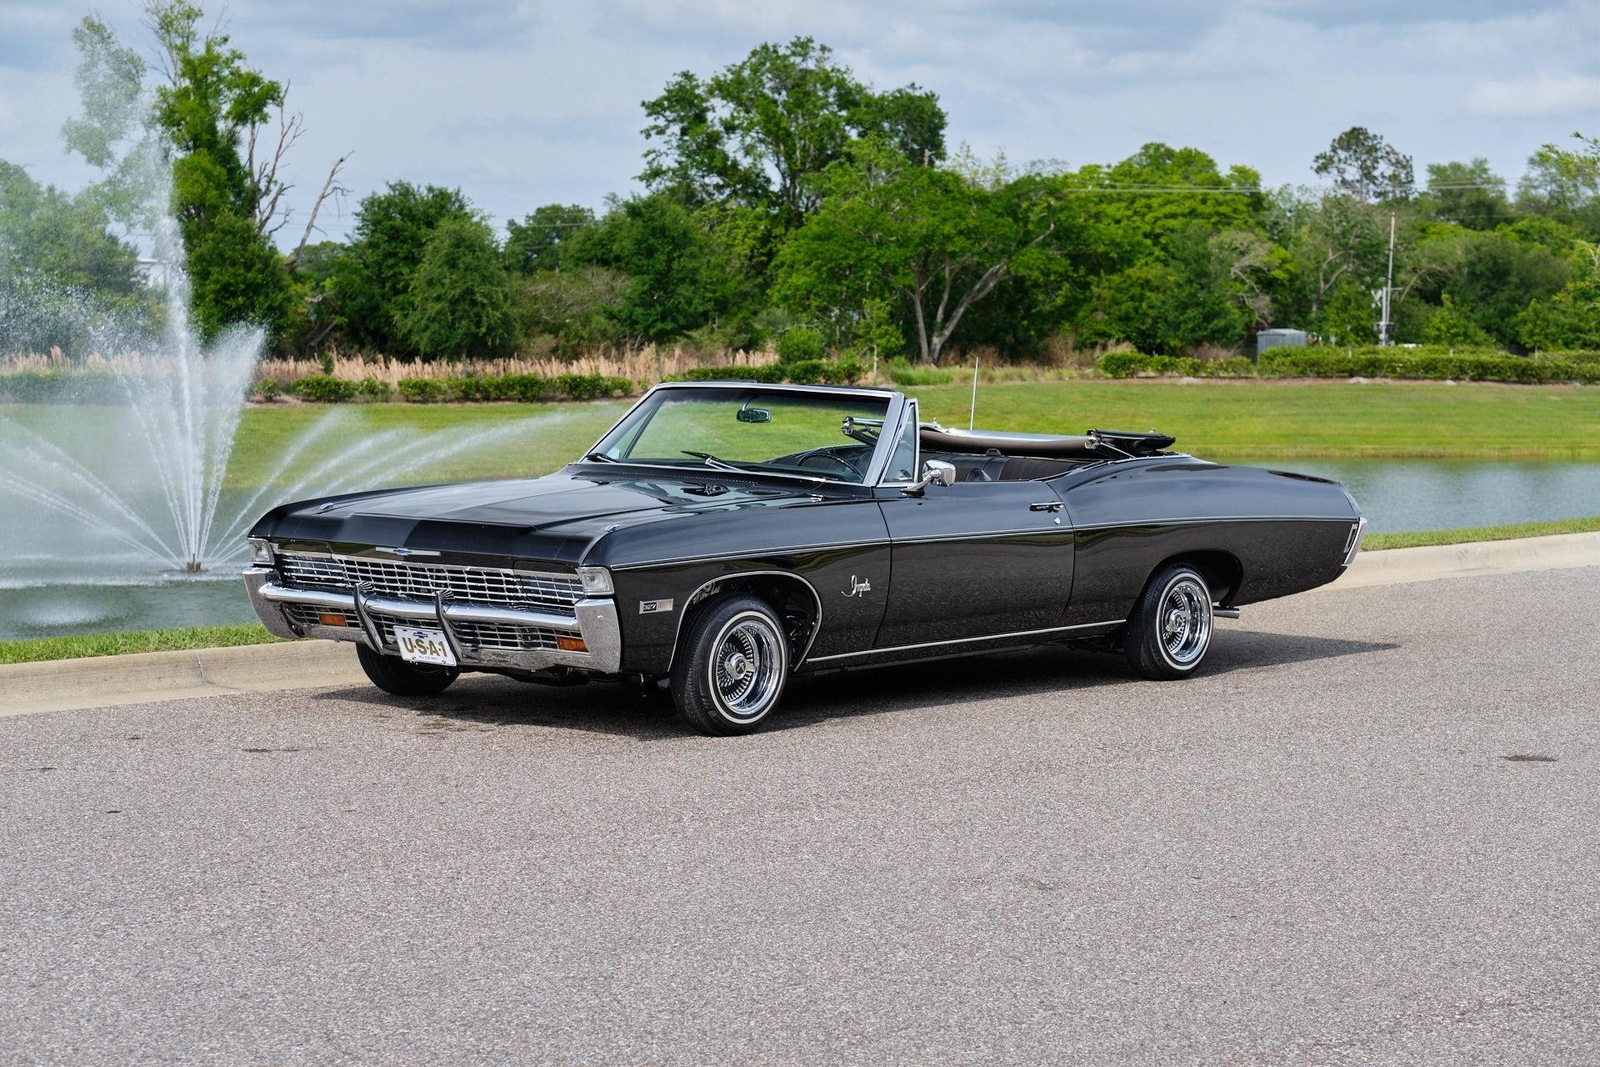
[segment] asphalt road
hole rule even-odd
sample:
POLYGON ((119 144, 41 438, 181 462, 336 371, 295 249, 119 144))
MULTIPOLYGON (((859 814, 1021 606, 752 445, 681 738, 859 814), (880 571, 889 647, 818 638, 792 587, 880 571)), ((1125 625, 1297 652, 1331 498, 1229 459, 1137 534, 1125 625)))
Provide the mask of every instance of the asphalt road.
POLYGON ((660 707, 608 687, 556 690, 469 678, 434 703, 385 699, 363 688, 228 697, 0 719, 0 1062, 83 1064, 567 1063, 812 1064, 1111 1063, 1596 1064, 1600 1050, 1600 567, 1305 594, 1222 624, 1206 674, 1183 683, 1133 682, 1114 659, 1053 650, 829 678, 795 686, 775 727, 743 740, 688 737, 660 707))

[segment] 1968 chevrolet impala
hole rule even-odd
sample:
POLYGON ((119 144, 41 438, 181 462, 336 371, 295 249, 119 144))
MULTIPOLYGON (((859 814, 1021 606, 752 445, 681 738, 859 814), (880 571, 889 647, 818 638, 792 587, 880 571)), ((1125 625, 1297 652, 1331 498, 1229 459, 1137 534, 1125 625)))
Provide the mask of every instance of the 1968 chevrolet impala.
POLYGON ((256 612, 275 635, 352 641, 368 678, 387 692, 414 697, 441 692, 465 669, 559 684, 601 677, 669 690, 683 718, 702 732, 731 735, 752 730, 772 712, 794 674, 1065 642, 1122 652, 1134 674, 1173 680, 1193 674, 1207 656, 1215 616, 1237 617, 1239 606, 1314 588, 1338 577, 1357 553, 1366 521, 1340 484, 1308 476, 1207 462, 1170 450, 1172 437, 1101 430, 1070 436, 948 430, 920 419, 916 399, 882 390, 725 383, 662 384, 649 392, 581 459, 544 478, 378 491, 286 504, 266 514, 249 533, 253 564, 243 575, 256 612))

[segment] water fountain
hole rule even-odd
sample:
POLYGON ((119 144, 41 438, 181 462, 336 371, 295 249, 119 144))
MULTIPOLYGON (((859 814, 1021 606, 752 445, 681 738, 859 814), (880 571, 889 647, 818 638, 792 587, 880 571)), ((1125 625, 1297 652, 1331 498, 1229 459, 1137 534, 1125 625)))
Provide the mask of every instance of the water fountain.
MULTIPOLYGON (((128 330, 83 293, 69 299, 80 335, 92 337, 99 376, 78 375, 95 393, 0 410, 0 638, 84 629, 130 629, 203 622, 249 621, 251 616, 235 576, 246 555, 243 536, 260 512, 281 501, 419 480, 440 462, 553 427, 566 420, 562 415, 515 421, 475 432, 392 429, 368 433, 360 413, 334 408, 283 444, 278 457, 248 457, 270 473, 230 488, 228 475, 246 394, 263 342, 261 330, 240 327, 203 346, 188 314, 188 292, 175 222, 154 212, 152 259, 161 266, 151 281, 161 292, 163 326, 155 335, 128 330), (181 601, 193 605, 175 614, 164 609, 181 601)), ((18 301, 16 291, 0 294, 0 314, 18 301)))

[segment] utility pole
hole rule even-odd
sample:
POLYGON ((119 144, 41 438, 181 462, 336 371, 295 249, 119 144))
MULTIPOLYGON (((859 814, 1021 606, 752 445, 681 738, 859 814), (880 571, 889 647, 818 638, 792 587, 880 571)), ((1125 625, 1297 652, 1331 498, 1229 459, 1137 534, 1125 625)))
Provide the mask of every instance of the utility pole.
POLYGON ((1379 326, 1379 345, 1386 346, 1392 344, 1392 335, 1391 300, 1393 289, 1393 278, 1396 223, 1396 213, 1391 212, 1391 227, 1388 254, 1388 266, 1386 282, 1382 297, 1382 320, 1379 326))

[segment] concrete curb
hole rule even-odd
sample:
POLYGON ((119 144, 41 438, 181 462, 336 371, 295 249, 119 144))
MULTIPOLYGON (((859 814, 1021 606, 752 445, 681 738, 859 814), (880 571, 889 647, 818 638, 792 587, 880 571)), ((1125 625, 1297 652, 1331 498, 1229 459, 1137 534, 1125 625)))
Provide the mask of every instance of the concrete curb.
POLYGON ((352 644, 318 641, 71 659, 0 666, 0 717, 216 695, 227 692, 269 691, 367 682, 358 665, 352 644))
MULTIPOLYGON (((0 666, 0 717, 217 695, 228 692, 270 691, 367 683, 350 644, 306 640, 301 642, 175 652, 161 652, 0 666)), ((1360 554, 1351 568, 1327 589, 1345 589, 1479 575, 1600 565, 1600 531, 1516 540, 1394 550, 1360 554)))
POLYGON ((1548 570, 1600 565, 1600 531, 1509 540, 1390 550, 1360 554, 1351 568, 1332 585, 1338 589, 1537 570, 1548 570))

